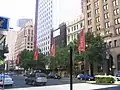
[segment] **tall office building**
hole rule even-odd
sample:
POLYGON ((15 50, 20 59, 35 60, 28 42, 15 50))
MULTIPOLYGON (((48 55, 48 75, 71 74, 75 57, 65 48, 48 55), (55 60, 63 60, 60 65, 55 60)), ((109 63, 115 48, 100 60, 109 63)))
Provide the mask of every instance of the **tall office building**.
MULTIPOLYGON (((95 34, 100 34, 101 36, 105 36, 105 41, 104 39, 105 43, 109 46, 109 52, 110 56, 109 59, 112 59, 113 63, 112 68, 116 69, 116 71, 120 70, 120 0, 84 0, 84 9, 85 25, 85 30, 88 31, 93 32, 95 34)), ((106 58, 107 60, 107 57, 106 58)))
POLYGON ((50 33, 51 35, 51 30, 55 29, 59 27, 59 0, 36 0, 36 15, 37 13, 36 17, 37 23, 36 21, 37 26, 35 27, 37 31, 37 42, 38 48, 40 48, 42 52, 43 53, 47 55, 49 54, 50 44, 51 37, 50 33))

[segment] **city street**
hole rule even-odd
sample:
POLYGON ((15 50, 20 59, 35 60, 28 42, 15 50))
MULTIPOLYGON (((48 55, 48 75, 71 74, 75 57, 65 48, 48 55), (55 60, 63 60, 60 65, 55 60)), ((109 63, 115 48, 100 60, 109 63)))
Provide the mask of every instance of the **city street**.
MULTIPOLYGON (((38 86, 26 85, 24 81, 24 76, 16 76, 13 78, 15 83, 14 83, 13 87, 7 87, 9 86, 5 87, 6 90, 9 89, 7 90, 22 88, 22 89, 19 90, 23 90, 24 87, 25 90, 28 90, 25 88, 29 88, 31 90, 36 89, 34 90, 39 90, 39 88, 43 89, 43 90, 47 90, 50 88, 47 86, 52 86, 50 87, 52 88, 56 87, 54 88, 61 86, 66 86, 66 88, 69 88, 68 83, 69 85, 69 78, 65 77, 67 78, 63 78, 59 80, 57 79, 48 79, 47 85, 45 87, 47 88, 44 89, 44 86, 38 86)), ((114 85, 98 85, 85 83, 81 81, 76 79, 75 77, 73 80, 73 81, 75 88, 74 90, 78 90, 78 87, 84 88, 84 90, 120 90, 120 86, 114 85), (87 84, 87 88, 86 86, 87 84), (101 88, 103 89, 100 89, 101 88)), ((51 89, 49 89, 51 90, 53 89, 51 89)))
MULTIPOLYGON (((19 88, 30 87, 34 87, 31 85, 26 85, 24 80, 24 76, 15 76, 14 78, 13 76, 14 84, 12 87, 8 87, 8 86, 4 88, 19 88)), ((45 86, 56 85, 69 84, 69 80, 70 82, 69 78, 65 77, 67 78, 63 78, 59 80, 57 79, 48 79, 47 85, 45 86)), ((80 83, 83 81, 77 80, 75 77, 73 80, 74 83, 80 83)))

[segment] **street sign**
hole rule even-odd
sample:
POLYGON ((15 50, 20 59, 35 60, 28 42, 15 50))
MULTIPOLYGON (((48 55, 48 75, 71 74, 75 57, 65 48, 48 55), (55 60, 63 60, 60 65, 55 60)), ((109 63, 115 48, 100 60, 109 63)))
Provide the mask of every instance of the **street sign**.
POLYGON ((0 30, 4 30, 2 31, 7 30, 8 30, 9 24, 9 18, 1 17, 0 15, 0 30))

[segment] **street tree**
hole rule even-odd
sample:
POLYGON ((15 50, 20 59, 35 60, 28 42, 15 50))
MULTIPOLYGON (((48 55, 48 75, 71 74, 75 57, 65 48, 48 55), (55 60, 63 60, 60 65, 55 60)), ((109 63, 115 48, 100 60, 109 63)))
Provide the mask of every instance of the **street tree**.
POLYGON ((34 60, 33 58, 34 54, 34 49, 33 51, 23 50, 20 54, 20 66, 27 70, 27 69, 31 68, 29 69, 45 69, 45 65, 47 62, 46 56, 40 52, 40 49, 38 55, 38 60, 34 60))
POLYGON ((97 63, 102 63, 103 59, 103 54, 102 56, 104 46, 104 42, 103 38, 99 35, 94 36, 93 33, 88 32, 87 34, 86 32, 85 39, 86 46, 87 44, 86 50, 84 54, 85 60, 87 60, 89 62, 90 66, 90 70, 91 72, 90 71, 91 75, 95 74, 92 72, 94 72, 93 67, 94 69, 94 63, 99 64, 97 63))

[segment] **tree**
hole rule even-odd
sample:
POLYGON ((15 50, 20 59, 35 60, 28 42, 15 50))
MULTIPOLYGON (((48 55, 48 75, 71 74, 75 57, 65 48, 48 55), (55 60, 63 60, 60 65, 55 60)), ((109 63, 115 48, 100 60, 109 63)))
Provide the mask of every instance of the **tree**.
POLYGON ((27 70, 28 68, 33 69, 45 69, 45 66, 47 62, 46 56, 44 54, 43 55, 39 49, 38 61, 37 59, 37 61, 33 60, 34 50, 33 51, 23 50, 20 54, 20 66, 27 70))
MULTIPOLYGON (((69 43, 68 47, 72 46, 74 51, 74 62, 79 62, 84 60, 85 59, 90 65, 91 76, 92 74, 93 76, 93 71, 94 63, 102 63, 103 58, 104 46, 104 41, 102 37, 98 35, 96 36, 95 37, 92 33, 88 32, 85 34, 85 42, 88 47, 86 47, 86 51, 83 53, 79 54, 78 51, 78 39, 76 39, 72 42, 69 43)), ((79 39, 79 36, 78 37, 79 39)))
POLYGON ((50 68, 54 70, 57 69, 66 69, 66 68, 68 65, 68 57, 69 59, 68 47, 64 47, 62 48, 56 47, 56 52, 55 57, 50 57, 50 68))
POLYGON ((102 37, 98 35, 96 36, 92 35, 94 34, 89 32, 87 34, 86 32, 85 39, 86 43, 88 47, 86 47, 85 56, 86 58, 85 59, 89 62, 90 66, 91 75, 95 74, 93 73, 94 63, 101 63, 103 59, 102 52, 103 54, 104 42, 104 41, 102 37))

